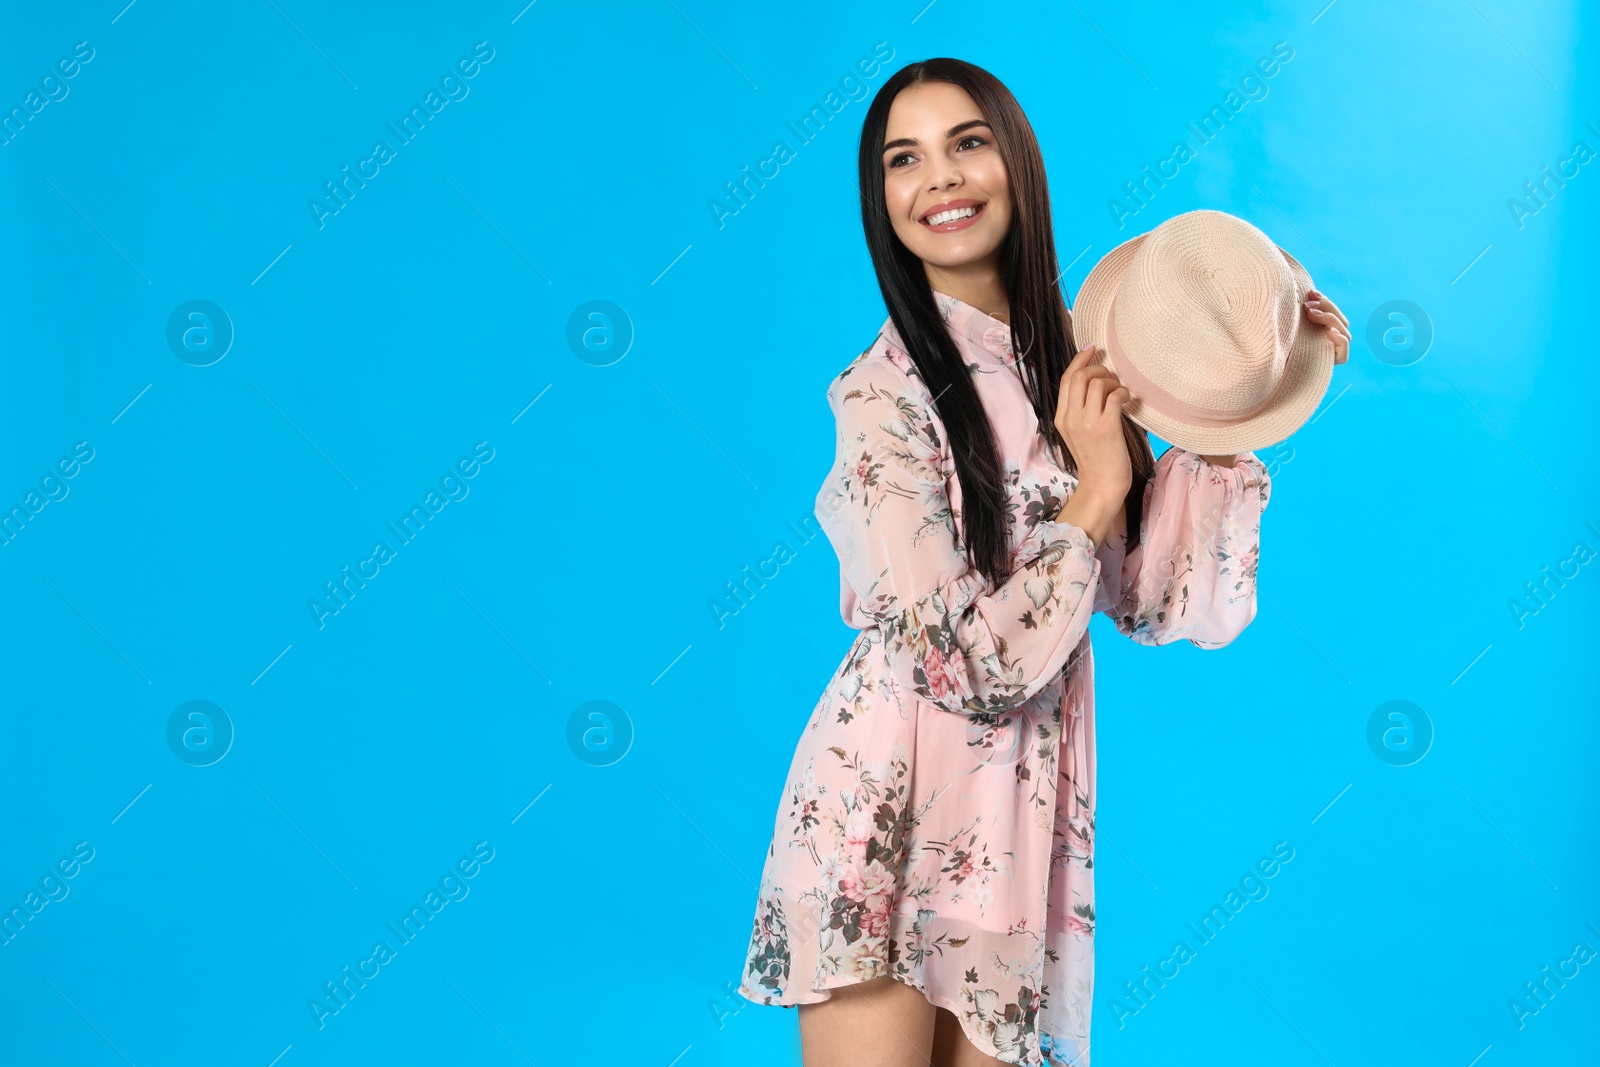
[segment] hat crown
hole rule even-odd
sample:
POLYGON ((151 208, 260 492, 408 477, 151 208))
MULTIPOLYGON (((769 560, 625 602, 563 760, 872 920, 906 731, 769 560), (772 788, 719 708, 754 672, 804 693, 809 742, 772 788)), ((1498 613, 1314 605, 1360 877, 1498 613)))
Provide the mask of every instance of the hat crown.
POLYGON ((1200 210, 1177 216, 1154 228, 1134 255, 1110 308, 1120 346, 1136 360, 1139 375, 1169 394, 1185 397, 1190 407, 1220 419, 1255 411, 1269 402, 1285 375, 1299 322, 1300 290, 1294 273, 1276 245, 1256 227, 1227 213, 1200 210))

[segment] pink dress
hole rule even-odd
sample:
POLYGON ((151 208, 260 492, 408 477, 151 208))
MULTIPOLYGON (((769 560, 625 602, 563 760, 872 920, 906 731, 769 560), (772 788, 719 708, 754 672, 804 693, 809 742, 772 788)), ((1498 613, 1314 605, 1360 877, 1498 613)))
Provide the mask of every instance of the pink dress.
POLYGON ((783 789, 765 863, 739 993, 757 1003, 790 1006, 827 1000, 833 988, 886 975, 921 990, 930 1002, 952 1012, 975 1047, 1009 1064, 1087 1066, 1093 984, 1095 753, 1090 616, 1103 610, 1121 633, 1146 646, 1186 639, 1203 649, 1226 646, 1253 619, 1260 518, 1271 491, 1265 466, 1249 451, 1227 469, 1173 446, 1161 456, 1146 491, 1141 543, 1129 552, 1120 526, 1097 549, 1080 527, 1053 519, 1077 486, 1047 449, 1015 362, 1008 326, 971 305, 936 291, 936 303, 967 363, 995 431, 1007 479, 1013 570, 997 587, 968 567, 959 540, 960 487, 941 422, 892 322, 833 382, 827 393, 837 424, 837 456, 815 510, 841 562, 841 615, 859 633, 803 729, 783 789))

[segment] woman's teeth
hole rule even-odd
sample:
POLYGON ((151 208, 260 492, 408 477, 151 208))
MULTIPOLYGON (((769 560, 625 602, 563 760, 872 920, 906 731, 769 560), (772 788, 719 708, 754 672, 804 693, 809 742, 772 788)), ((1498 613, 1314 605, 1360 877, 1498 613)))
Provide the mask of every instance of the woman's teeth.
POLYGON ((954 221, 974 215, 979 211, 977 206, 968 206, 939 212, 927 217, 926 222, 932 226, 942 225, 954 221))

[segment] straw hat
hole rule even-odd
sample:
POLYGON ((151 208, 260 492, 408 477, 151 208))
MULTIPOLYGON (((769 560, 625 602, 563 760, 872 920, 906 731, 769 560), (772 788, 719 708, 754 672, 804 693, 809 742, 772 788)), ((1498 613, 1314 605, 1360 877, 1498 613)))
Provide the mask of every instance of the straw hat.
POLYGON ((1198 210, 1178 215, 1114 248, 1095 265, 1081 287, 1071 316, 1078 347, 1097 346, 1093 361, 1110 367, 1133 396, 1122 409, 1132 420, 1172 444, 1201 454, 1222 455, 1262 448, 1286 439, 1307 420, 1326 392, 1334 363, 1334 346, 1326 330, 1308 319, 1303 301, 1314 284, 1303 266, 1250 223, 1217 210, 1198 210))

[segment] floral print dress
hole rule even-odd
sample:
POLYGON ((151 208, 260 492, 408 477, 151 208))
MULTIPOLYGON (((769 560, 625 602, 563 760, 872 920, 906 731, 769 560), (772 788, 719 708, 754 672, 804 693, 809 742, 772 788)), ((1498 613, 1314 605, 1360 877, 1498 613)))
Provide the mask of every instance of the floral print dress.
POLYGON ((1260 518, 1271 491, 1265 466, 1249 451, 1225 469, 1175 446, 1162 454, 1146 490, 1140 543, 1128 551, 1121 526, 1097 547, 1080 527, 1054 519, 1077 485, 1047 448, 1016 363, 1008 327, 970 304, 936 291, 936 304, 965 360, 996 433, 1007 481, 1012 574, 996 586, 968 567, 959 537, 960 487, 943 426, 891 320, 827 391, 837 426, 837 462, 817 497, 816 513, 841 563, 841 616, 858 634, 804 727, 782 790, 738 992, 756 1003, 787 1006, 825 1001, 837 987, 889 975, 953 1013, 976 1048, 1009 1064, 1087 1066, 1093 985, 1095 754, 1090 615, 1104 611, 1120 633, 1145 646, 1186 639, 1208 650, 1226 645, 1253 619, 1260 518))

